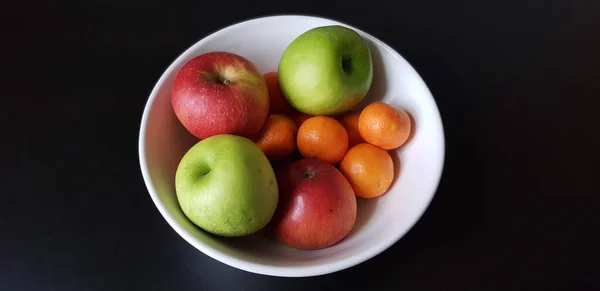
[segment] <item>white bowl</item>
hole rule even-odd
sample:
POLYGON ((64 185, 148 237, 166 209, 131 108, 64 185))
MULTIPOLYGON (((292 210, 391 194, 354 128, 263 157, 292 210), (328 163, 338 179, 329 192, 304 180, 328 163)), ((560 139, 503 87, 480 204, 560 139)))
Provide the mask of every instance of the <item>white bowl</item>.
POLYGON ((374 257, 398 241, 418 220, 427 208, 435 193, 442 173, 444 158, 444 138, 441 118, 434 100, 426 85, 410 64, 391 48, 374 37, 353 27, 328 19, 303 16, 275 16, 250 20, 227 27, 204 38, 188 49, 171 64, 158 81, 150 95, 143 114, 139 139, 139 155, 142 173, 151 197, 160 212, 174 230, 189 243, 205 254, 228 265, 254 273, 277 276, 294 277, 322 275, 350 267, 374 257), (245 57, 254 63, 264 73, 276 70, 281 55, 288 44, 300 34, 312 28, 332 24, 344 25, 353 29, 362 35, 369 43, 374 64, 373 85, 361 106, 377 100, 404 108, 411 114, 414 121, 414 133, 408 143, 392 153, 396 165, 401 164, 399 174, 389 191, 382 196, 369 200, 359 199, 357 221, 351 233, 339 243, 329 248, 315 251, 302 251, 289 248, 279 243, 270 236, 260 232, 244 238, 221 238, 210 235, 195 226, 185 217, 178 204, 174 188, 175 171, 181 157, 197 141, 180 124, 173 112, 170 101, 170 93, 173 80, 179 68, 195 56, 212 51, 229 51, 245 57))

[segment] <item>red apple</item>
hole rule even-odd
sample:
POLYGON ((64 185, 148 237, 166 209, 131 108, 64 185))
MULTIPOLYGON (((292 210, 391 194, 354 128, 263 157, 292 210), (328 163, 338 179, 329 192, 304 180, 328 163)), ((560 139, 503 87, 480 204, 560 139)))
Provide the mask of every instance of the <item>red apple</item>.
POLYGON ((291 164, 278 176, 279 194, 279 203, 275 220, 275 234, 279 241, 293 248, 309 250, 326 248, 337 243, 347 236, 354 226, 357 213, 357 204, 354 192, 350 184, 339 170, 329 163, 314 159, 302 159, 291 164))
POLYGON ((220 134, 230 134, 250 137, 258 133, 267 118, 269 107, 268 89, 262 76, 254 64, 243 57, 232 53, 224 52, 211 52, 196 57, 188 62, 179 70, 173 84, 171 100, 174 111, 178 119, 189 132, 200 139, 220 134))

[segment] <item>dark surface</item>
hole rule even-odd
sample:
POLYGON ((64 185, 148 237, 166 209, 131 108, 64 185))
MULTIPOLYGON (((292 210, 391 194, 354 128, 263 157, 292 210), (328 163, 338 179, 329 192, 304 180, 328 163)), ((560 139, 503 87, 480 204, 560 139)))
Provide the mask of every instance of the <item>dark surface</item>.
POLYGON ((0 290, 334 290, 368 290, 598 290, 600 286, 599 258, 600 194, 598 184, 600 117, 600 1, 577 1, 374 1, 362 3, 311 1, 254 4, 249 1, 194 1, 191 6, 169 1, 83 1, 76 3, 58 1, 2 3, 2 96, 0 170, 0 290), (371 33, 398 50, 419 72, 435 96, 443 118, 447 141, 447 160, 439 191, 424 217, 401 241, 379 256, 356 267, 330 275, 312 278, 290 279, 256 275, 234 269, 205 256, 183 240, 167 224, 150 200, 139 170, 137 146, 139 124, 147 96, 164 69, 186 48, 211 32, 244 19, 283 13, 311 14, 338 19, 371 33))

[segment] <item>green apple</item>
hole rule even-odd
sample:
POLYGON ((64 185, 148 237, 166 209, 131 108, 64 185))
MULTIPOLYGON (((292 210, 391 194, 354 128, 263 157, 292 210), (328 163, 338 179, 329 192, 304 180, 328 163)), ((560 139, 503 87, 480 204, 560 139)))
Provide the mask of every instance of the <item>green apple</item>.
POLYGON ((373 73, 372 61, 367 42, 354 30, 341 26, 333 25, 314 28, 305 32, 292 41, 284 51, 278 67, 280 85, 289 103, 298 110, 308 115, 333 115, 342 113, 357 105, 366 95, 371 85, 373 73))
POLYGON ((253 142, 244 137, 226 134, 220 134, 202 140, 189 149, 180 162, 177 169, 175 180, 176 193, 180 206, 184 213, 193 223, 206 231, 220 236, 233 237, 248 235, 258 231, 268 224, 276 209, 278 201, 278 188, 276 178, 272 167, 265 155, 253 142))

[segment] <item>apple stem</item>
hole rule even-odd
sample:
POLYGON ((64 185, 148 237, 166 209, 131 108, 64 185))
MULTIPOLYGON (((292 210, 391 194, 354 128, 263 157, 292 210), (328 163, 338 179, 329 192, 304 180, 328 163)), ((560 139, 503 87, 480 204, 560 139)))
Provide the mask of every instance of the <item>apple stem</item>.
POLYGON ((229 85, 230 83, 230 81, 226 79, 227 80, 223 80, 222 83, 224 85, 229 85))
POLYGON ((311 179, 315 176, 315 172, 311 171, 312 172, 308 172, 304 173, 303 178, 306 179, 311 179))
POLYGON ((342 69, 345 73, 350 74, 352 73, 352 69, 351 58, 347 57, 343 57, 342 60, 342 69))

